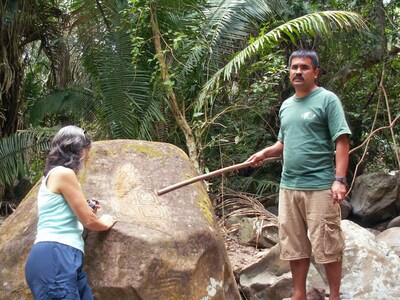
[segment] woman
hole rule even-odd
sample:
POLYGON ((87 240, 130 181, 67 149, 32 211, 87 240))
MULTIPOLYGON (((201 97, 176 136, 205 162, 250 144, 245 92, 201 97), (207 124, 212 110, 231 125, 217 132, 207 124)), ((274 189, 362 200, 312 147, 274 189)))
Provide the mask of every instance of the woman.
POLYGON ((91 288, 87 285, 87 274, 82 270, 84 250, 84 241, 82 237, 83 227, 95 231, 104 231, 110 229, 116 221, 111 215, 103 215, 100 219, 94 214, 99 205, 92 210, 88 205, 76 175, 88 160, 91 143, 91 137, 81 128, 74 126, 68 126, 61 129, 55 136, 52 142, 52 146, 48 156, 43 179, 38 195, 38 219, 36 240, 27 260, 25 268, 26 281, 35 299, 93 299, 91 288))

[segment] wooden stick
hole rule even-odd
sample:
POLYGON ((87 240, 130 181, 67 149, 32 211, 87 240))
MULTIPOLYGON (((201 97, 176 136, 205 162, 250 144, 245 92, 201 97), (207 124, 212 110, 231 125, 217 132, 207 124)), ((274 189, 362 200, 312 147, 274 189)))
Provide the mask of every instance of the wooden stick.
MULTIPOLYGON (((214 171, 206 174, 200 175, 196 177, 180 182, 162 189, 157 191, 156 194, 159 196, 179 188, 190 184, 199 181, 208 179, 222 174, 228 172, 235 170, 238 170, 247 167, 251 166, 251 162, 244 162, 238 164, 223 168, 214 171)), ((263 163, 273 161, 281 160, 282 159, 279 155, 279 157, 273 157, 267 158, 263 160, 263 163)))

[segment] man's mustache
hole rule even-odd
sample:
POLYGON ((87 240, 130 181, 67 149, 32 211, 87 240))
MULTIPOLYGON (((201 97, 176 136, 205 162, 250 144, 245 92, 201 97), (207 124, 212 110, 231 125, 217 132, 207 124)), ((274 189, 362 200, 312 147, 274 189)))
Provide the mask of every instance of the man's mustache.
POLYGON ((297 75, 293 76, 293 79, 304 79, 304 77, 300 74, 301 75, 297 75))

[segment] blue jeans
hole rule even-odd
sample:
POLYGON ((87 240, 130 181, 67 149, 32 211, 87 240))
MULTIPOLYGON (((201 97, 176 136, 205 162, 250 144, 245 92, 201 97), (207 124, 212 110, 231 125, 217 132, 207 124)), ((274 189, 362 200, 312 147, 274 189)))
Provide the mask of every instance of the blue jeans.
POLYGON ((54 242, 39 242, 33 246, 27 260, 25 267, 25 275, 26 281, 33 295, 35 300, 66 299, 70 299, 93 300, 92 290, 87 283, 87 274, 82 270, 83 260, 83 253, 79 250, 66 245, 54 242))

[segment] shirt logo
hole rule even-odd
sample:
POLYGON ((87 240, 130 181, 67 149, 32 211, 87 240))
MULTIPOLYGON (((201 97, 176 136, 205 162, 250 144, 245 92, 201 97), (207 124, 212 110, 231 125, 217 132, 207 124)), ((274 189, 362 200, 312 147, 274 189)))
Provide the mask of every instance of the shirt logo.
POLYGON ((316 116, 314 113, 310 112, 306 112, 301 115, 304 121, 305 120, 310 120, 315 118, 316 116))

